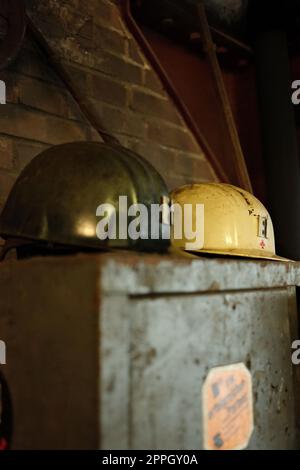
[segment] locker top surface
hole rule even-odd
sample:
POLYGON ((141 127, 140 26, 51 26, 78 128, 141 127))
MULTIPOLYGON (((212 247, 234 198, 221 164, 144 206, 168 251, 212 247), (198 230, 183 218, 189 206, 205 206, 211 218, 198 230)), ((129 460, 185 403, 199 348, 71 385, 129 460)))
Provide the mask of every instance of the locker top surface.
POLYGON ((39 272, 41 276, 49 276, 64 272, 66 273, 83 271, 101 288, 102 292, 111 294, 120 293, 131 295, 138 295, 184 293, 213 293, 227 291, 279 288, 300 285, 300 263, 292 263, 223 258, 187 258, 178 256, 138 254, 125 252, 113 253, 42 258, 34 258, 22 261, 12 260, 0 264, 0 291, 3 283, 7 285, 8 278, 15 275, 21 280, 23 276, 27 277, 39 272))

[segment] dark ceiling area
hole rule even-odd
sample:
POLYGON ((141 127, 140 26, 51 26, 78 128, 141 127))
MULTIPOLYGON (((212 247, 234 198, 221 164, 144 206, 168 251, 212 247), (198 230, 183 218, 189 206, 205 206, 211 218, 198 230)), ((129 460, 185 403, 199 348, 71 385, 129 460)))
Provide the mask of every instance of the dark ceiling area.
MULTIPOLYGON (((257 32, 275 28, 284 29, 288 34, 289 44, 292 52, 298 52, 300 48, 300 0, 285 1, 281 0, 269 1, 247 0, 205 0, 207 15, 217 45, 231 42, 231 47, 239 46, 245 55, 253 45, 257 32)), ((171 38, 195 47, 195 39, 199 34, 199 18, 197 12, 197 6, 200 0, 132 0, 132 10, 135 18, 145 25, 171 38)))

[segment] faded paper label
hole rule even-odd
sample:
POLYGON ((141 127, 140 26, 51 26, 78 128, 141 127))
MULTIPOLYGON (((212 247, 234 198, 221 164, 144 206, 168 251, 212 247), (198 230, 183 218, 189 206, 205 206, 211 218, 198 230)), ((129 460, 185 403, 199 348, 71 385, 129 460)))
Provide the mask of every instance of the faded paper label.
POLYGON ((203 412, 204 446, 206 450, 239 450, 247 447, 253 431, 252 377, 249 371, 243 363, 231 365, 211 369, 203 386, 202 394, 203 412))

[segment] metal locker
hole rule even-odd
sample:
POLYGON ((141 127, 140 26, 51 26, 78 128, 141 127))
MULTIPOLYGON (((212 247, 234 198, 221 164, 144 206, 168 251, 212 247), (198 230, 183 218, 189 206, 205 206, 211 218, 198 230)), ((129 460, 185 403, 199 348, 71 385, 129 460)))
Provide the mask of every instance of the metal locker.
POLYGON ((297 400, 299 396, 299 366, 293 366, 291 359, 293 341, 298 338, 296 288, 299 277, 297 264, 223 259, 193 259, 124 253, 120 254, 86 255, 5 262, 0 269, 0 339, 6 342, 7 364, 0 367, 10 390, 14 418, 12 448, 21 449, 202 449, 204 440, 202 390, 209 371, 216 367, 242 363, 250 371, 252 382, 254 429, 248 445, 249 449, 299 448, 297 400))

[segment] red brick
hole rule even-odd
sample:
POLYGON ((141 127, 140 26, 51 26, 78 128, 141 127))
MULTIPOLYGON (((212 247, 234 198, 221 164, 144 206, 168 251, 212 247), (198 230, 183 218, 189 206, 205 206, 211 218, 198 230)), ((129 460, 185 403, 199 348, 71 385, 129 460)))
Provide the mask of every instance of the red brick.
POLYGON ((117 8, 115 4, 107 0, 90 1, 88 2, 85 0, 79 0, 79 8, 82 12, 87 10, 88 14, 92 15, 95 23, 101 26, 106 25, 111 28, 121 31, 123 30, 123 26, 119 9, 117 8), (101 14, 98 13, 101 11, 101 14))
POLYGON ((120 144, 126 148, 130 148, 129 141, 130 140, 129 137, 123 134, 115 134, 115 135, 117 138, 120 144))
POLYGON ((204 160, 201 155, 194 157, 186 157, 185 153, 161 146, 159 144, 152 142, 135 142, 129 139, 129 147, 146 159, 154 166, 164 179, 169 187, 174 188, 186 184, 198 182, 212 181, 216 181, 216 178, 212 171, 208 162, 204 160))
POLYGON ((51 116, 45 116, 46 128, 46 142, 50 142, 53 146, 54 145, 71 142, 72 141, 81 141, 86 140, 86 135, 87 129, 86 125, 82 125, 74 121, 67 120, 61 119, 57 119, 51 116))
POLYGON ((97 49, 101 51, 101 50, 113 52, 119 54, 125 54, 126 49, 125 48, 126 43, 126 39, 124 35, 112 30, 96 25, 94 29, 94 44, 97 49))
MULTIPOLYGON (((65 61, 70 77, 75 88, 92 107, 93 114, 101 119, 112 134, 118 136, 123 144, 135 149, 151 162, 170 183, 183 184, 192 180, 212 180, 214 176, 209 165, 202 157, 197 143, 185 125, 175 105, 163 89, 163 85, 154 70, 145 69, 146 60, 138 45, 127 31, 117 7, 119 1, 99 0, 54 0, 50 2, 34 0, 28 0, 28 7, 50 44, 65 61)), ((0 128, 3 133, 22 138, 13 140, 17 153, 11 157, 20 171, 34 156, 49 145, 75 140, 101 140, 95 129, 88 125, 78 106, 73 100, 47 62, 47 58, 40 53, 32 41, 27 39, 27 43, 11 70, 27 76, 27 81, 17 78, 16 86, 11 89, 10 102, 20 101, 20 107, 8 105, 0 109, 0 128), (34 78, 39 78, 37 85, 34 78), (51 87, 52 82, 58 87, 51 87)), ((12 82, 16 78, 12 74, 12 82)))
POLYGON ((10 139, 6 137, 0 136, 0 168, 5 169, 12 169, 14 164, 14 150, 13 141, 10 139))
POLYGON ((75 8, 73 2, 61 0, 55 0, 51 1, 34 1, 35 5, 26 6, 29 15, 35 24, 37 24, 40 30, 46 37, 51 36, 57 38, 62 38, 68 36, 77 31, 82 22, 82 18, 86 13, 86 11, 78 11, 78 8, 75 8))
POLYGON ((19 79, 18 85, 19 91, 19 102, 27 106, 53 114, 66 117, 69 115, 69 108, 70 104, 66 92, 60 88, 35 79, 25 77, 19 79))
POLYGON ((132 93, 131 106, 132 109, 151 116, 151 115, 172 122, 181 124, 181 119, 176 108, 168 99, 137 89, 133 89, 132 93))
POLYGON ((134 145, 131 144, 131 148, 152 164, 161 174, 164 178, 168 174, 173 166, 173 158, 174 152, 170 151, 168 148, 164 148, 160 145, 154 142, 144 141, 146 142, 140 141, 134 145))
POLYGON ((143 83, 145 87, 155 92, 162 94, 164 91, 163 86, 161 81, 153 70, 145 70, 144 73, 143 83))
POLYGON ((128 54, 130 59, 139 64, 143 66, 145 65, 146 61, 138 45, 134 39, 129 38, 128 43, 128 54))
POLYGON ((99 65, 98 64, 94 67, 100 71, 108 74, 112 76, 116 79, 133 84, 140 85, 142 82, 142 75, 143 71, 140 66, 134 64, 129 62, 124 58, 119 57, 111 54, 106 53, 103 56, 101 61, 99 65))
POLYGON ((74 64, 71 64, 65 61, 62 61, 62 65, 64 68, 68 76, 68 79, 76 89, 76 90, 80 90, 83 94, 86 94, 88 85, 88 80, 89 72, 80 68, 74 64))
POLYGON ((98 116, 108 130, 112 133, 126 134, 130 136, 138 137, 143 139, 146 135, 145 122, 141 117, 136 114, 126 110, 119 108, 106 105, 99 102, 93 101, 89 101, 94 113, 98 116))
MULTIPOLYGON (((81 69, 75 65, 70 65, 67 61, 62 61, 62 65, 64 68, 70 82, 73 88, 78 95, 84 95, 87 91, 88 81, 88 77, 89 73, 86 71, 81 69)), ((63 106, 66 108, 64 112, 61 113, 62 116, 65 116, 70 119, 74 119, 78 121, 85 121, 85 117, 82 112, 78 103, 68 90, 65 89, 60 92, 56 89, 61 98, 64 102, 63 106)), ((54 114, 58 114, 56 111, 54 114)))
POLYGON ((72 120, 81 121, 79 122, 85 123, 86 121, 86 117, 83 113, 76 99, 76 102, 75 100, 71 94, 67 93, 66 98, 66 108, 67 114, 66 112, 66 117, 72 120))
POLYGON ((86 50, 91 52, 95 52, 96 48, 96 47, 94 43, 94 23, 92 19, 89 19, 82 25, 76 35, 76 39, 82 48, 86 50))
POLYGON ((151 140, 161 144, 165 146, 189 152, 199 152, 199 148, 191 133, 182 128, 170 126, 166 123, 162 121, 152 121, 148 120, 148 138, 151 140))
POLYGON ((204 158, 200 150, 198 156, 197 154, 190 156, 185 152, 178 151, 167 147, 165 147, 153 142, 144 142, 140 141, 138 144, 133 146, 134 150, 153 164, 166 179, 171 174, 175 177, 183 178, 187 181, 192 180, 193 182, 197 181, 201 182, 206 181, 217 181, 209 163, 204 158))
POLYGON ((168 174, 166 178, 166 183, 168 187, 169 190, 171 191, 189 183, 186 177, 182 176, 175 175, 171 174, 168 174))
POLYGON ((89 83, 88 90, 91 97, 97 100, 102 101, 120 106, 125 106, 127 102, 127 91, 124 85, 116 81, 112 80, 107 77, 105 78, 100 75, 89 75, 89 83))
MULTIPOLYGON (((68 29, 62 20, 54 12, 47 8, 46 12, 39 12, 38 15, 32 15, 33 22, 36 24, 38 20, 38 26, 43 36, 47 38, 50 37, 57 39, 62 39, 68 35, 68 29)), ((42 6, 42 1, 41 4, 42 6)))
POLYGON ((93 40, 94 27, 94 23, 92 19, 90 18, 88 18, 80 28, 77 33, 77 35, 83 38, 85 38, 91 41, 93 40))
MULTIPOLYGON (((4 111, 0 113, 0 128, 3 133, 14 136, 54 145, 74 140, 85 140, 86 126, 79 125, 77 122, 63 119, 26 109, 20 106, 15 106, 10 104, 3 106, 4 111)), ((0 111, 3 110, 1 106, 0 111)))
POLYGON ((166 148, 152 142, 146 142, 144 143, 140 141, 139 143, 129 142, 129 146, 135 151, 150 162, 160 174, 163 178, 167 185, 169 189, 187 183, 187 178, 184 176, 175 175, 173 171, 174 163, 174 158, 176 154, 173 149, 166 148))
POLYGON ((46 57, 38 50, 34 45, 32 49, 24 48, 20 51, 17 57, 10 67, 10 71, 16 71, 23 74, 28 76, 40 78, 44 80, 61 86, 62 84, 60 80, 55 72, 49 65, 46 57))
POLYGON ((172 169, 173 173, 179 175, 184 176, 193 180, 193 182, 215 181, 215 176, 208 162, 201 157, 197 158, 189 158, 183 154, 179 154, 174 157, 174 165, 172 169))
POLYGON ((23 170, 24 167, 28 165, 33 158, 49 147, 49 146, 45 144, 41 144, 34 142, 27 141, 21 140, 16 139, 14 144, 16 151, 16 165, 19 172, 23 170))
POLYGON ((26 110, 20 106, 16 106, 12 104, 8 104, 1 107, 0 110, 0 127, 2 132, 8 135, 34 139, 43 141, 46 137, 44 127, 45 129, 45 124, 44 117, 39 114, 26 110))

